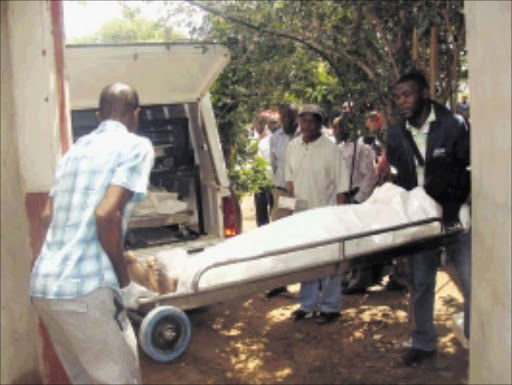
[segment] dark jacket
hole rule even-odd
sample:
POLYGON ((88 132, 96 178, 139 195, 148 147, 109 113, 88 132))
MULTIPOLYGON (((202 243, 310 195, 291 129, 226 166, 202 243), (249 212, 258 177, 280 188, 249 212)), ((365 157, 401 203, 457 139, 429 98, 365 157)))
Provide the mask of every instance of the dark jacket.
MULTIPOLYGON (((432 102, 436 120, 431 122, 427 138, 424 177, 424 187, 427 193, 443 207, 443 218, 446 224, 452 224, 458 220, 458 212, 460 205, 466 201, 470 193, 470 176, 468 168, 470 162, 469 141, 469 130, 463 118, 455 115, 442 105, 432 102)), ((409 191, 417 186, 414 140, 411 133, 406 129, 405 120, 388 128, 386 152, 389 163, 397 170, 397 177, 393 182, 409 191)))

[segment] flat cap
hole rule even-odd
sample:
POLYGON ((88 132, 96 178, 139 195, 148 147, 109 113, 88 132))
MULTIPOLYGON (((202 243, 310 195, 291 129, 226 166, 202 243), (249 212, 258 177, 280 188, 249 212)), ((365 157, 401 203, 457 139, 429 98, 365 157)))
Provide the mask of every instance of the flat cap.
POLYGON ((305 104, 300 108, 299 112, 299 116, 308 113, 319 116, 322 121, 324 118, 324 112, 320 106, 313 104, 305 104))

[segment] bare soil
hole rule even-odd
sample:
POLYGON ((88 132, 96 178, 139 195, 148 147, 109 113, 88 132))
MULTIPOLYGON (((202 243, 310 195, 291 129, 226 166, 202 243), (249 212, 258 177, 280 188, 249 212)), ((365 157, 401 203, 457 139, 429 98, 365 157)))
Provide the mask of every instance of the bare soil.
MULTIPOLYGON (((298 307, 298 296, 299 284, 288 286, 289 292, 267 300, 263 292, 187 312, 192 325, 192 339, 186 351, 173 362, 163 364, 153 361, 140 350, 141 366, 144 383, 155 384, 344 384, 466 384, 468 379, 468 366, 469 352, 462 347, 452 331, 452 314, 462 310, 462 295, 450 277, 448 268, 438 270, 435 321, 439 337, 437 355, 417 368, 408 368, 402 365, 401 357, 404 350, 401 344, 409 339, 410 329, 408 318, 408 292, 389 292, 379 285, 372 287, 366 294, 343 296, 342 317, 331 324, 319 326, 312 319, 294 322, 289 319, 289 314, 298 307)), ((244 214, 244 232, 255 227, 252 196, 242 200, 242 210, 244 214)))

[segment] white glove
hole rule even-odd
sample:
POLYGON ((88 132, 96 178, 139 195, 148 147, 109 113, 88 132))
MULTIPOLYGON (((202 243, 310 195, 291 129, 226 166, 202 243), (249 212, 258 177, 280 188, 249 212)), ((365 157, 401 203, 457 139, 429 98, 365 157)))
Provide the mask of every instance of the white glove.
POLYGON ((460 207, 458 215, 460 223, 465 230, 469 230, 471 223, 470 208, 468 204, 464 204, 460 207))
POLYGON ((138 284, 131 280, 130 284, 120 289, 120 293, 123 300, 124 306, 128 309, 136 310, 140 306, 139 299, 146 299, 150 300, 156 298, 159 294, 144 287, 138 284))

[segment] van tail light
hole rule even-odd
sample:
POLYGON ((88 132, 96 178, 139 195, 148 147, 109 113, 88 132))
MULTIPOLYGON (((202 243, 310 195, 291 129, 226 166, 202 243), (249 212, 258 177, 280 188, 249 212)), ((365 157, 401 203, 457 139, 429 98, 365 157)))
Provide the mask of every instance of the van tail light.
POLYGON ((237 216, 235 204, 233 196, 224 196, 223 199, 223 208, 224 230, 224 238, 229 238, 239 234, 240 231, 237 227, 237 216))

